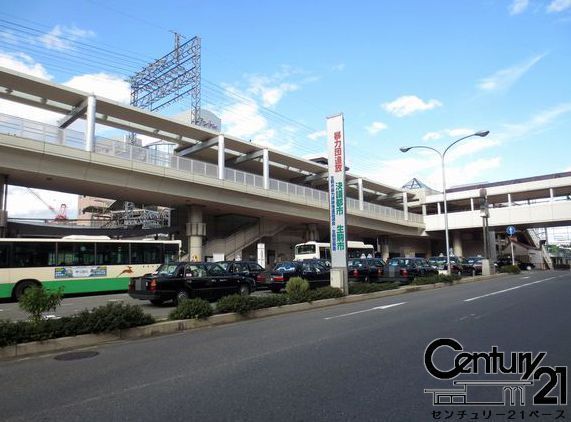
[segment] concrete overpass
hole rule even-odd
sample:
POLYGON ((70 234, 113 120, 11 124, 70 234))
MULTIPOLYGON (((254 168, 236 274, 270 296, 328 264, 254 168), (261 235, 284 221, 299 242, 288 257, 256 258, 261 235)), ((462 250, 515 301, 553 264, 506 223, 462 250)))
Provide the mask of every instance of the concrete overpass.
MULTIPOLYGON (((206 234, 205 216, 222 215, 244 215, 266 220, 261 226, 273 228, 257 233, 262 236, 275 231, 278 226, 272 222, 290 225, 309 224, 310 237, 317 237, 319 224, 324 227, 328 221, 327 166, 290 155, 203 128, 178 121, 5 69, 0 69, 0 98, 63 114, 58 127, 7 115, 0 115, 0 172, 10 184, 166 206, 189 211, 184 230, 192 253, 201 256, 206 234), (95 123, 177 143, 176 155, 135 146, 125 142, 95 136, 95 123), (85 133, 70 130, 68 126, 77 118, 85 118, 87 125, 85 133)), ((408 212, 408 193, 348 172, 347 202, 349 235, 355 238, 385 236, 421 239, 424 232, 423 216, 408 212)), ((427 252, 427 238, 419 249, 427 252)))

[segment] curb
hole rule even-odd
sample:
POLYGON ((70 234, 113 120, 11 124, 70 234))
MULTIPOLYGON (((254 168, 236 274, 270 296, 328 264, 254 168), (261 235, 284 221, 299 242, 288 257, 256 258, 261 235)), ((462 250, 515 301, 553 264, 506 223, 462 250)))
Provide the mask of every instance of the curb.
MULTIPOLYGON (((336 298, 319 300, 314 302, 306 302, 251 311, 247 316, 234 313, 214 315, 205 320, 194 320, 162 321, 149 325, 136 327, 103 334, 86 334, 70 337, 65 337, 34 342, 16 344, 0 348, 0 360, 5 360, 29 356, 42 353, 56 352, 92 346, 119 340, 130 340, 151 337, 185 331, 228 324, 236 322, 285 314, 333 306, 341 304, 355 303, 373 299, 395 296, 413 292, 432 290, 451 286, 444 283, 437 283, 414 286, 405 286, 395 289, 371 293, 360 294, 336 298)), ((453 282, 452 285, 464 284, 492 280, 500 277, 506 274, 497 274, 489 276, 472 277, 453 282)))

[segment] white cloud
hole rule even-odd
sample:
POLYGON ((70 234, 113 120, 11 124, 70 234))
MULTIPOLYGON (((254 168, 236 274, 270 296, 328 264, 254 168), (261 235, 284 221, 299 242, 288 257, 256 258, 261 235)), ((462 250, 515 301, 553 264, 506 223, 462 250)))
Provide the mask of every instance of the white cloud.
POLYGON ((551 108, 538 112, 529 119, 519 123, 503 124, 503 129, 495 136, 500 142, 510 141, 522 137, 536 135, 546 129, 552 123, 560 117, 571 112, 571 102, 567 103, 563 103, 551 108))
POLYGON ((547 10, 550 13, 556 13, 561 12, 567 9, 571 8, 571 0, 554 0, 548 5, 547 10))
POLYGON ((320 130, 322 131, 317 131, 312 133, 308 135, 308 138, 312 140, 316 140, 320 138, 325 138, 327 133, 326 132, 325 130, 320 130))
POLYGON ((33 58, 26 54, 22 53, 8 53, 0 52, 0 66, 22 73, 43 79, 50 80, 54 77, 48 73, 44 66, 39 63, 35 62, 33 58))
POLYGON ((425 101, 418 97, 413 95, 409 95, 405 96, 402 96, 391 102, 382 104, 382 107, 388 112, 398 117, 403 117, 412 114, 416 112, 430 110, 442 106, 441 102, 435 99, 432 99, 425 101))
POLYGON ((346 64, 344 63, 340 63, 332 66, 331 69, 334 71, 342 71, 346 68, 346 64))
POLYGON ((67 86, 103 97, 126 104, 130 103, 130 87, 129 83, 118 76, 104 73, 99 73, 95 74, 87 74, 76 76, 63 84, 67 86))
POLYGON ((438 131, 429 132, 425 134, 421 139, 425 141, 429 141, 438 140, 446 136, 447 137, 453 138, 465 136, 475 133, 474 129, 464 128, 456 128, 452 129, 445 129, 438 131))
POLYGON ((479 88, 484 91, 491 92, 505 90, 509 88, 523 76, 546 55, 542 54, 533 57, 525 62, 516 65, 505 69, 500 70, 492 75, 481 80, 478 85, 479 88))
POLYGON ((385 123, 377 121, 375 121, 370 125, 365 128, 368 132, 369 134, 374 135, 388 128, 388 127, 385 123))
POLYGON ((510 14, 513 15, 521 14, 522 13, 528 8, 529 4, 529 0, 513 0, 509 8, 510 14))
POLYGON ((81 29, 75 26, 68 27, 59 25, 56 25, 51 31, 37 38, 45 48, 54 50, 63 51, 75 49, 73 43, 75 41, 82 39, 91 38, 95 36, 94 31, 81 29))
POLYGON ((286 93, 296 91, 300 89, 300 85, 286 80, 301 72, 286 66, 283 66, 279 71, 270 76, 262 75, 250 75, 248 78, 248 82, 249 86, 247 90, 249 94, 259 97, 262 101, 263 107, 273 107, 283 98, 286 93))

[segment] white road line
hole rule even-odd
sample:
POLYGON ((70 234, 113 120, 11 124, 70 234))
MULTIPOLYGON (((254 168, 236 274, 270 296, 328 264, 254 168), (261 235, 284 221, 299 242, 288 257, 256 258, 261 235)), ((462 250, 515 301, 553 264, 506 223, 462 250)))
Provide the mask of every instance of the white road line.
POLYGON ((521 279, 528 279, 531 277, 529 276, 523 276, 525 277, 521 277, 521 279))
POLYGON ((558 276, 556 277, 551 277, 544 279, 524 284, 520 285, 510 288, 494 292, 479 296, 463 300, 466 302, 469 302, 482 298, 502 293, 521 288, 527 286, 535 284, 554 279, 560 277, 558 276))
POLYGON ((358 314, 375 310, 382 310, 401 305, 407 303, 405 302, 399 302, 401 303, 397 303, 386 305, 380 306, 364 310, 339 315, 330 317, 323 318, 326 320, 328 320, 341 317, 349 316, 358 314))

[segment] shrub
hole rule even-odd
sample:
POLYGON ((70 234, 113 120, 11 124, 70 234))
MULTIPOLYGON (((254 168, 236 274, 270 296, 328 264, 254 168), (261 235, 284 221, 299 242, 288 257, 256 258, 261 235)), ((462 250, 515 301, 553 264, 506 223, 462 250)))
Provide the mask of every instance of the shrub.
POLYGON ((91 311, 85 310, 73 316, 50 320, 40 320, 35 323, 24 321, 0 321, 0 347, 24 342, 39 341, 61 337, 72 336, 83 334, 106 332, 154 323, 154 319, 151 315, 145 314, 140 306, 134 305, 127 305, 120 303, 110 303, 110 304, 96 308, 91 311))
POLYGON ((327 287, 322 287, 317 289, 308 291, 307 293, 308 301, 310 302, 318 300, 326 299, 344 297, 343 290, 329 286, 325 286, 327 287))
POLYGON ((416 277, 411 284, 416 285, 421 285, 439 283, 446 283, 450 284, 454 281, 461 279, 461 276, 456 274, 448 275, 443 274, 434 275, 423 277, 416 277))
POLYGON ((285 294, 274 294, 266 296, 254 296, 250 297, 250 305, 252 310, 259 309, 268 308, 278 306, 283 306, 289 304, 288 296, 285 294))
POLYGON ((30 315, 28 316, 32 322, 37 323, 42 320, 42 314, 51 310, 55 310, 61 303, 63 295, 63 289, 61 288, 56 291, 52 291, 45 289, 42 287, 31 287, 25 290, 19 301, 19 307, 30 315))
POLYGON ((288 281, 286 285, 286 292, 289 298, 290 303, 296 303, 305 302, 309 300, 308 292, 310 288, 309 282, 303 278, 297 277, 291 277, 288 281))
POLYGON ((124 329, 142 325, 147 325, 155 322, 154 318, 149 314, 145 314, 140 306, 125 304, 117 302, 95 308, 90 311, 86 309, 73 317, 73 322, 76 326, 76 330, 81 331, 81 334, 86 333, 94 333, 109 332, 120 329, 124 329))
POLYGON ((216 308, 217 312, 222 313, 229 313, 233 312, 241 314, 246 314, 252 309, 252 305, 251 296, 244 296, 237 294, 227 296, 223 297, 217 302, 216 308))
POLYGON ((504 265, 506 266, 502 266, 499 268, 499 272, 504 273, 509 273, 518 274, 522 271, 520 269, 517 265, 504 265))
POLYGON ((371 293, 381 291, 395 289, 399 287, 401 283, 397 282, 371 283, 361 283, 359 282, 355 283, 349 283, 349 295, 358 294, 371 293))
POLYGON ((212 308, 209 302, 203 299, 199 298, 193 298, 195 299, 184 300, 180 302, 174 310, 170 312, 168 317, 170 320, 191 319, 203 319, 207 318, 213 314, 212 308))

